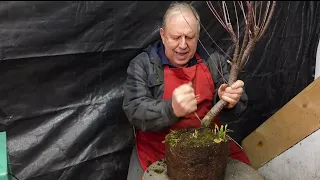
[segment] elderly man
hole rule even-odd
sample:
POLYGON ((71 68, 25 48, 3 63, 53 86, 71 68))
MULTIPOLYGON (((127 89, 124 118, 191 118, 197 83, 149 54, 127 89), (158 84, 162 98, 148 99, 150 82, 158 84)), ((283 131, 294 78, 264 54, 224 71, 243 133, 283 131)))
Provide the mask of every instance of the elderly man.
MULTIPOLYGON (((163 142, 166 135, 173 129, 192 127, 200 127, 200 123, 197 116, 203 118, 210 109, 219 99, 223 99, 229 103, 225 109, 221 112, 219 118, 231 121, 236 120, 236 117, 242 113, 246 107, 247 97, 243 90, 244 82, 239 80, 230 87, 224 83, 223 79, 228 79, 229 73, 227 64, 223 57, 216 52, 210 55, 198 45, 199 32, 200 32, 199 16, 194 8, 187 4, 182 2, 171 4, 164 16, 163 22, 163 26, 160 30, 160 35, 162 40, 148 47, 131 61, 127 70, 128 75, 126 83, 124 87, 124 94, 123 109, 127 117, 136 130, 136 146, 133 150, 128 175, 128 179, 141 179, 143 172, 154 162, 165 157, 165 145, 163 142)), ((235 143, 231 143, 230 152, 230 157, 249 164, 249 160, 244 153, 235 143)), ((220 123, 218 119, 216 123, 220 123)))

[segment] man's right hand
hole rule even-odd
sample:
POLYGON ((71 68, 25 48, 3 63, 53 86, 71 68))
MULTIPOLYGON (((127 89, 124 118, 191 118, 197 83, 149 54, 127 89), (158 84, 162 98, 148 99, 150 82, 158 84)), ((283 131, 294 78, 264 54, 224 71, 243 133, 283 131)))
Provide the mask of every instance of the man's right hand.
POLYGON ((177 117, 182 117, 187 115, 197 110, 197 102, 194 90, 192 86, 192 83, 191 82, 187 84, 184 84, 178 87, 173 91, 172 100, 172 105, 174 113, 177 117))

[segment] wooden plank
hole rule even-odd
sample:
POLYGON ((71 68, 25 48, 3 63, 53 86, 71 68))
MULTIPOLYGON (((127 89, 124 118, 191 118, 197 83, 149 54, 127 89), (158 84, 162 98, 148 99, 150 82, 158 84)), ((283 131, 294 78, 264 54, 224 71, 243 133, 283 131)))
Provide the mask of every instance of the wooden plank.
POLYGON ((269 161, 276 157, 320 128, 320 77, 310 84, 278 111, 242 141, 242 145, 250 160, 253 168, 257 169, 269 161))

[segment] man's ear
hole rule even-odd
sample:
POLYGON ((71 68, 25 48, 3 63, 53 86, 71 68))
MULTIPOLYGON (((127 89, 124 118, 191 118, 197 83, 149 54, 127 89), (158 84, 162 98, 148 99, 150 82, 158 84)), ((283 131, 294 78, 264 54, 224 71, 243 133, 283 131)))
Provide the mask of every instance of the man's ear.
POLYGON ((160 34, 162 41, 163 43, 165 39, 165 36, 164 29, 162 28, 160 28, 160 34))

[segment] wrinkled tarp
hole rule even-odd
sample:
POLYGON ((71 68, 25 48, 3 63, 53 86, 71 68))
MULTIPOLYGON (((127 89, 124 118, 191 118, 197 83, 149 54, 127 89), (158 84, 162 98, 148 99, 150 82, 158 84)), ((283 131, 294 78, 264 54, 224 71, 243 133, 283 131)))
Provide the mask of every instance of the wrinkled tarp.
MULTIPOLYGON (((123 93, 122 86, 126 77, 126 69, 129 61, 150 43, 158 39, 162 17, 170 2, 104 2, 100 1, 80 2, 11 2, 0 2, 0 59, 0 83, 0 130, 8 132, 8 146, 12 170, 19 179, 50 180, 84 180, 125 179, 134 139, 133 132, 121 108, 123 93)), ((311 1, 298 1, 296 2, 278 2, 274 18, 265 36, 257 46, 239 78, 246 82, 246 91, 249 97, 249 107, 239 123, 230 125, 234 132, 233 136, 239 142, 309 84, 313 79, 316 51, 320 29, 320 3, 311 1)), ((206 46, 214 46, 211 38, 226 51, 228 47, 229 36, 210 12, 205 2, 194 2, 194 6, 198 9, 205 32, 202 28, 201 41, 206 46)))

